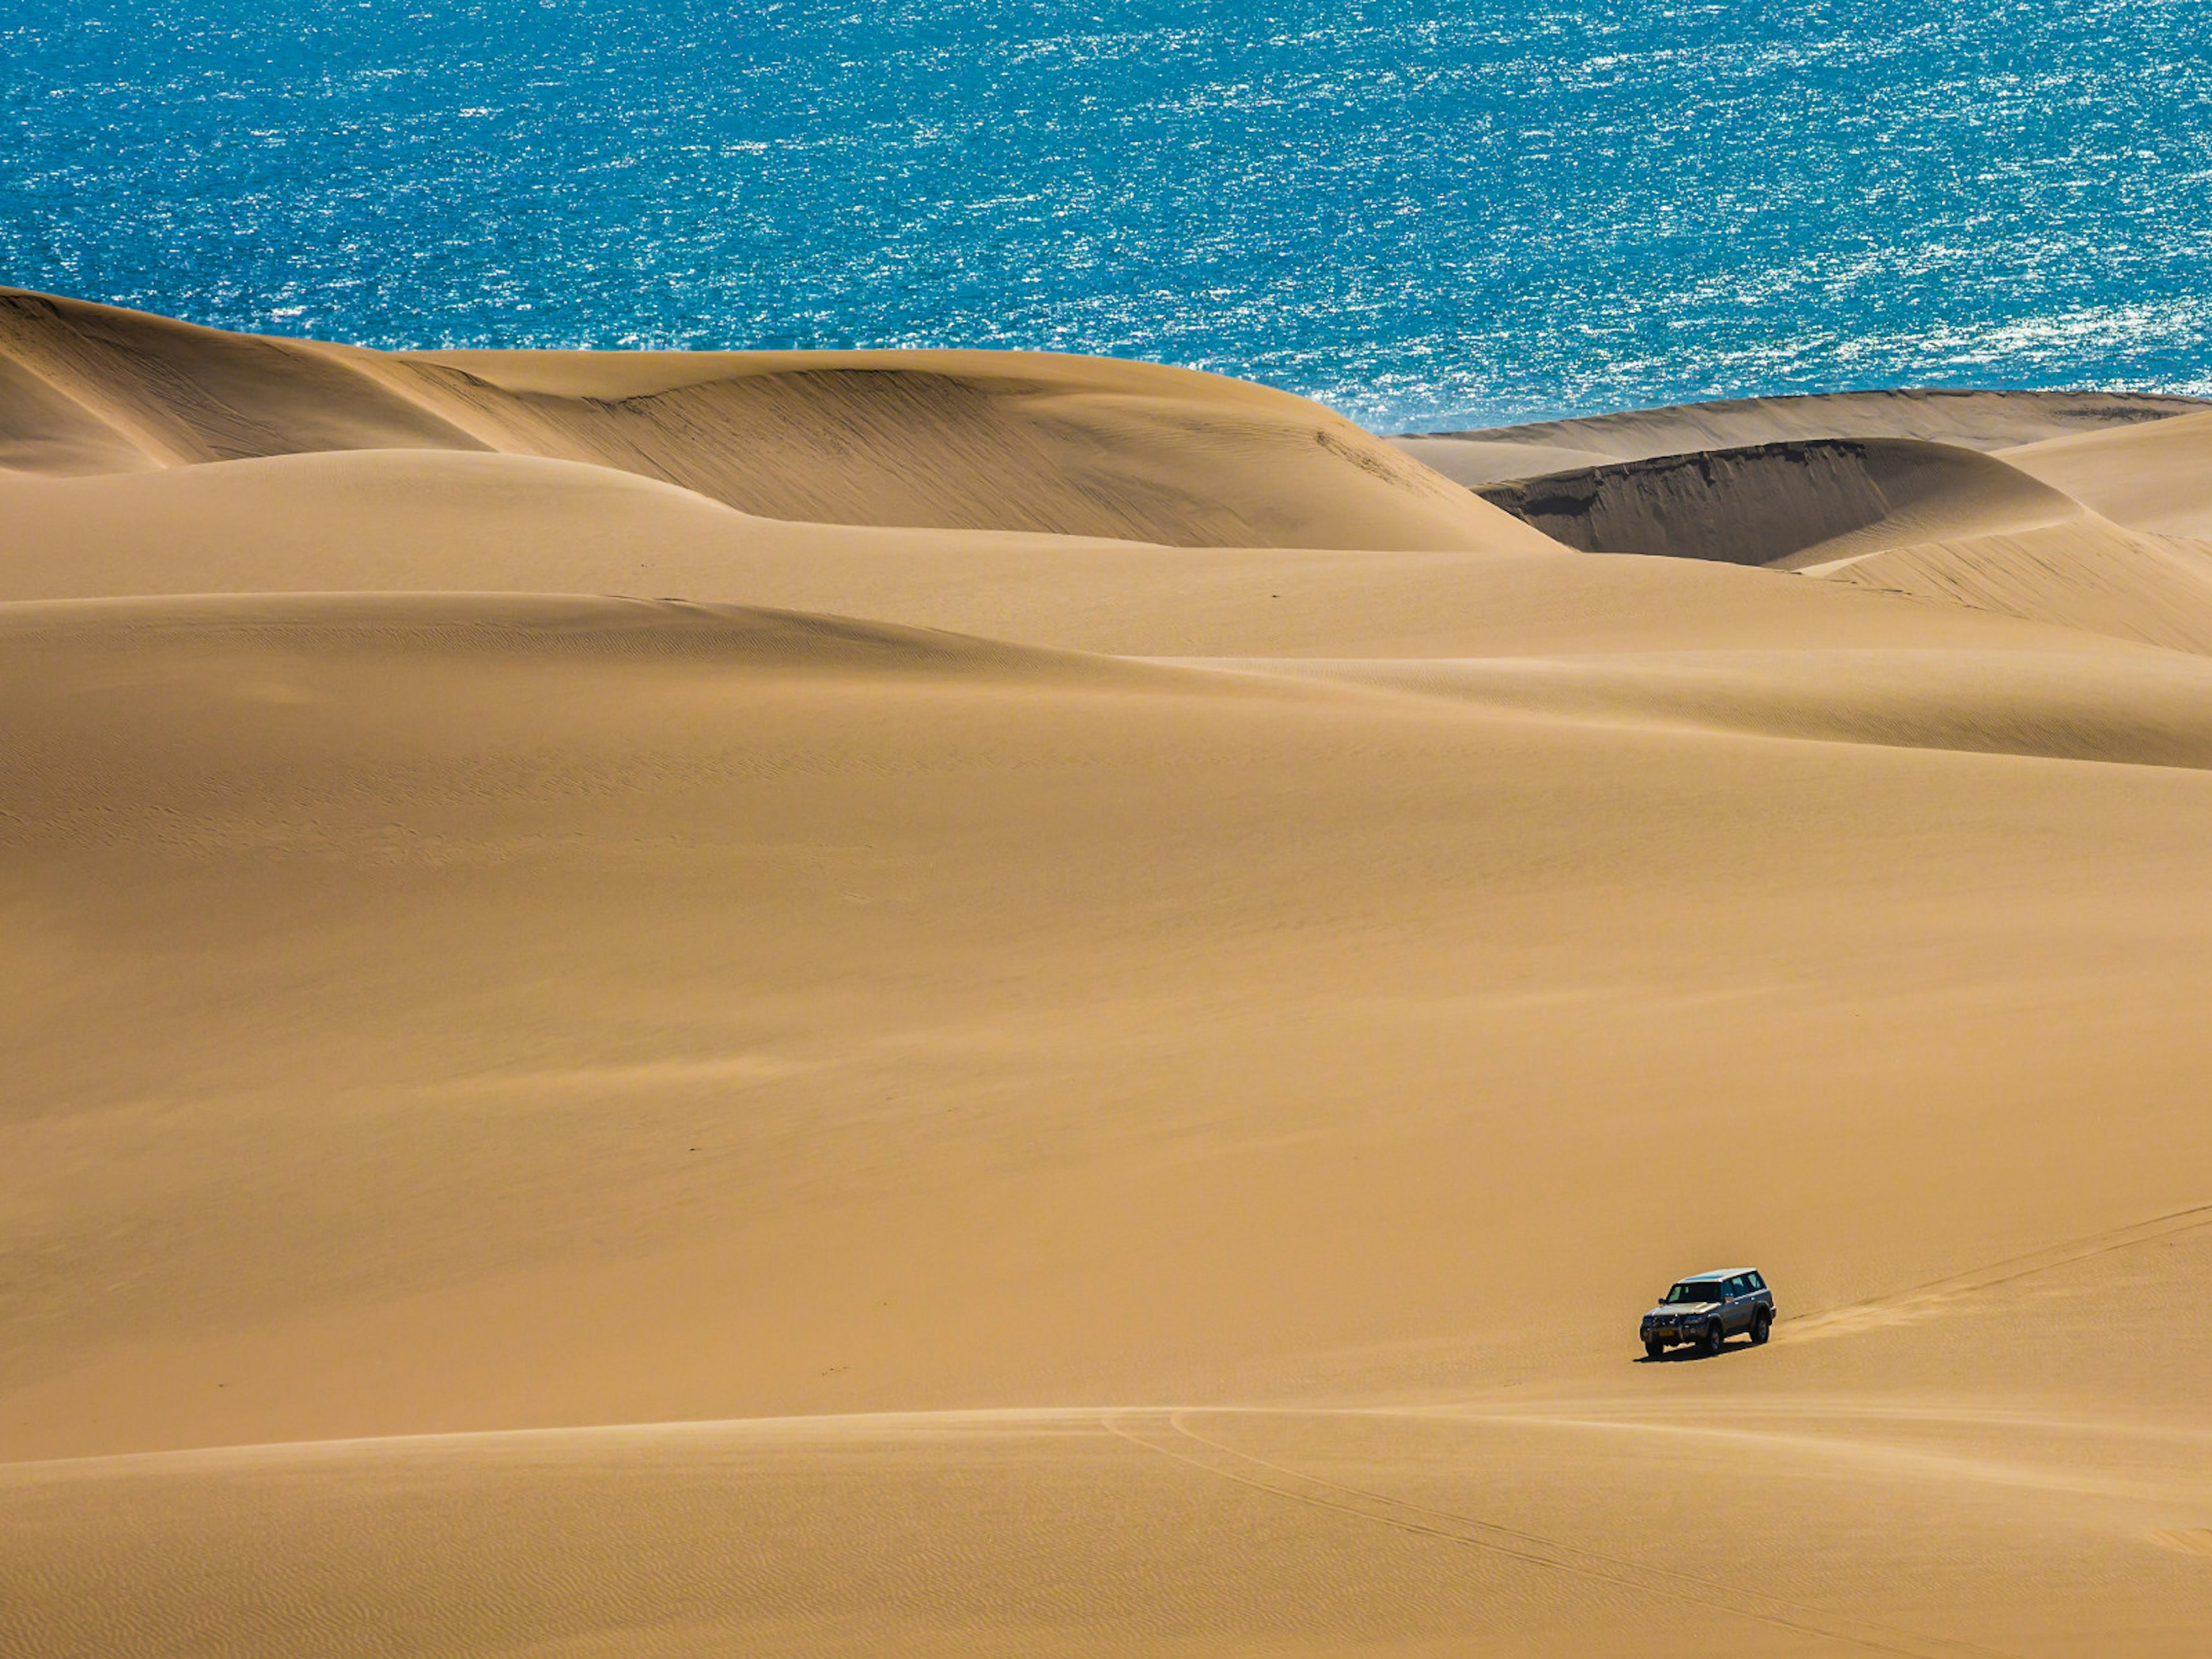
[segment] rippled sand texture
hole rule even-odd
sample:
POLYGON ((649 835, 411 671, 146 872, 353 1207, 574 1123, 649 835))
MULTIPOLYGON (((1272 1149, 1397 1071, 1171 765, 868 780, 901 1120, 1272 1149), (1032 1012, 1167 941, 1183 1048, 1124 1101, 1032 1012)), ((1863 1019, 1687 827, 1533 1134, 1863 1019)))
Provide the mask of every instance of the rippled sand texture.
POLYGON ((2212 625, 2202 416, 2114 403, 2053 429, 2026 403, 1963 442, 1866 403, 1737 418, 1698 463, 1556 431, 1480 441, 1586 459, 1485 481, 1532 522, 1296 398, 1181 372, 1045 357, 398 357, 233 337, 15 295, 0 338, 0 1653, 12 1655, 1466 1654, 2197 1656, 2212 1621, 2212 1132, 2203 1015, 2212 985, 2212 625), (1670 1275, 1746 1261, 1768 1273, 1784 1310, 1771 1344, 1646 1363, 1633 1324, 1670 1275))

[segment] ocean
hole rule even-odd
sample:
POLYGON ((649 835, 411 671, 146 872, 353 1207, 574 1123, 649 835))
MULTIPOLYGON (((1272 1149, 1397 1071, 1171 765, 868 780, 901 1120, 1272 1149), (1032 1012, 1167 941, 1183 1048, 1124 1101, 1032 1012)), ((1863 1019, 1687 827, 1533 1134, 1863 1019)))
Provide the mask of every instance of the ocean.
POLYGON ((2212 392, 2212 3, 2199 0, 1870 0, 1865 3, 1569 5, 780 0, 744 6, 643 0, 17 0, 0 19, 0 280, 241 328, 393 346, 1020 346, 1149 358, 1256 379, 1314 396, 1378 430, 1449 428, 1710 396, 1893 385, 2086 386, 2212 392))

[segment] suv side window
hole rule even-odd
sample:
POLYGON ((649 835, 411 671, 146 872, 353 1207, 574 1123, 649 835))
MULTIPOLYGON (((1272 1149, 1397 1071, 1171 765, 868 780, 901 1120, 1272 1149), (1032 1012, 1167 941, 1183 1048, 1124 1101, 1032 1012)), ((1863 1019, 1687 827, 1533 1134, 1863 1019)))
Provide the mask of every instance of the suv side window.
POLYGON ((1762 1277, 1755 1271, 1747 1275, 1748 1288, 1754 1291, 1765 1290, 1766 1287, 1762 1277))
POLYGON ((1728 1282, 1727 1292, 1731 1299, 1748 1295, 1752 1289, 1749 1274, 1737 1276, 1728 1282))

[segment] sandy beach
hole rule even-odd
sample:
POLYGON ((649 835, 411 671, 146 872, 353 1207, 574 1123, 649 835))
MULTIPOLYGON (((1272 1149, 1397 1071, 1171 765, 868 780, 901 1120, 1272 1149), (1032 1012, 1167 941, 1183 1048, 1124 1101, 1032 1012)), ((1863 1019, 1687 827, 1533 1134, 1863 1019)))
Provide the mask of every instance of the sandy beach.
POLYGON ((2118 394, 1899 392, 1748 400, 1481 432, 1380 437, 1290 393, 1179 368, 1018 352, 398 353, 250 336, 0 289, 0 1655, 344 1656, 1648 1655, 2194 1659, 2212 1627, 2212 404, 2118 394), (1765 1272, 1782 1310, 1771 1343, 1646 1360, 1636 1321, 1675 1275, 1742 1264, 1765 1272))

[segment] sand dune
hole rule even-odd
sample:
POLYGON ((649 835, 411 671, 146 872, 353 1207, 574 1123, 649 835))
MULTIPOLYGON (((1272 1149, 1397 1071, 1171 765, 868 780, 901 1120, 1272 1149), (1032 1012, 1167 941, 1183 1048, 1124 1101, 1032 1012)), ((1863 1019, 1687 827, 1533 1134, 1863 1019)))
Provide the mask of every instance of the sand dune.
POLYGON ((1306 400, 1237 381, 1139 363, 1015 353, 632 354, 459 352, 389 355, 310 342, 231 335, 116 309, 0 289, 0 356, 18 393, 0 433, 0 466, 69 473, 102 472, 318 451, 398 448, 488 450, 592 463, 671 482, 760 516, 844 523, 1036 531, 1186 544, 1540 549, 1537 538, 1367 434, 1306 400))
POLYGON ((1964 605, 2197 653, 2212 652, 2212 544, 2136 533, 2092 518, 2074 524, 1933 541, 1855 556, 1808 568, 1805 574, 1897 592, 1950 599, 1964 605))
POLYGON ((2109 518, 2132 527, 2172 536, 2212 538, 2212 410, 2134 428, 2049 441, 2006 451, 2004 459, 2014 466, 2076 497, 2109 518))
POLYGON ((116 477, 0 480, 0 504, 11 532, 0 546, 0 600, 228 592, 427 591, 622 593, 845 612, 1082 650, 1143 655, 1412 655, 1807 645, 2051 645, 2055 635, 1960 609, 1727 568, 1687 569, 1674 560, 1563 558, 1536 555, 1352 550, 1193 549, 1079 538, 790 523, 745 515, 685 489, 594 465, 487 453, 364 450, 205 465, 116 477))
POLYGON ((1466 432, 1401 434, 1390 441, 1437 471, 1470 486, 1619 461, 1793 441, 1839 439, 1916 439, 1983 452, 2129 428, 2208 409, 2203 399, 2148 394, 2072 392, 1904 389, 1723 400, 1466 432))
POLYGON ((1583 550, 1698 558, 1782 568, 1952 536, 2039 527, 2085 516, 2079 502, 1997 460, 1955 447, 1906 440, 1824 440, 1783 443, 1626 463, 1486 487, 1480 493, 1557 539, 1583 550))
POLYGON ((1498 709, 1819 740, 2198 769, 2212 768, 2212 662, 2161 653, 2133 656, 2077 651, 1855 651, 1830 648, 1818 653, 1638 653, 1607 655, 1291 664, 1271 659, 1252 664, 1255 672, 1285 672, 1467 699, 1498 709))
MULTIPOLYGON (((2212 1618, 2206 997, 2212 990, 2212 677, 2198 544, 2148 527, 2195 416, 2012 453, 1872 438, 1619 471, 1606 508, 1663 550, 1589 555, 1390 463, 1279 395, 1130 365, 915 356, 867 387, 803 358, 392 356, 231 337, 25 297, 9 308, 0 491, 0 1656, 1450 1653, 2193 1656, 2212 1618), (1646 1363, 1633 1322, 1672 1274, 1743 1261, 1766 1270, 1784 1311, 1771 1345, 1646 1363), (2099 442, 2140 512, 2082 483, 2099 442)), ((2002 403, 1947 406, 1963 425, 2113 415, 2002 403)))
POLYGON ((1598 466, 1636 458, 1617 454, 1609 450, 1530 440, 1523 442, 1510 435, 1513 428, 1502 428, 1498 435, 1400 434, 1389 439, 1393 447, 1445 477, 1470 488, 1598 466))
MULTIPOLYGON (((1559 541, 1580 549, 1762 566, 2190 651, 2212 651, 2212 545, 2127 530, 2009 462, 2010 454, 2039 455, 2039 447, 1996 458, 1952 446, 1907 440, 1827 440, 1783 443, 1619 464, 1484 487, 1480 493, 1559 541)), ((2191 428, 2196 416, 2128 428, 2145 442, 2168 427, 2191 428)), ((2157 458, 2186 452, 2187 433, 2152 450, 2157 458)), ((2070 477, 2094 471, 2079 460, 2058 470, 2070 477)), ((2123 441, 2111 434, 2065 445, 2123 441)))
MULTIPOLYGON (((285 1648, 336 1602, 356 1613, 318 1644, 323 1653, 568 1650, 633 1656, 724 1651, 992 1654, 1462 1652, 1471 1638, 1520 1653, 1780 1654, 2183 1653, 2212 1606, 2193 1527, 2212 1491, 2212 1457, 2201 1434, 2148 1432, 2100 1418, 1987 1408, 1970 1392, 1839 1400, 1820 1387, 1828 1347, 1773 1350, 1774 1387, 1726 1387, 1670 1366, 1664 1387, 1530 1399, 1492 1395, 1443 1408, 1080 1411, 890 1416, 574 1431, 128 1458, 0 1474, 33 1591, 24 1627, 76 1634, 86 1607, 113 1651, 162 1629, 185 1651, 240 1639, 285 1648), (209 1548, 244 1569, 199 1584, 179 1569, 209 1548), (347 1495, 343 1524, 331 1524, 331 1492, 347 1495)), ((1955 1313, 1954 1326, 2020 1359, 2033 1349, 2008 1339, 2042 1313, 2146 1315, 2156 1296, 2203 1283, 2164 1275, 2125 1291, 2112 1274, 2066 1279, 1955 1313)), ((1942 1360, 1926 1327, 1893 1334, 1888 1357, 1901 1369, 1942 1360)))
MULTIPOLYGON (((1673 731, 1603 709, 1572 720, 1349 688, 618 602, 328 599, 17 607, 6 653, 10 860, 21 881, 14 997, 13 1215, 43 1214, 56 1269, 21 1300, 4 1397, 18 1451, 1003 1400, 1112 1385, 1108 1399, 1180 1398, 1224 1373, 1246 1389, 1347 1366, 1374 1385, 1613 1344, 1607 1285, 1644 1250, 1803 1194, 1783 1175, 1708 1220, 1660 1200, 1701 1157, 1670 1142, 1711 1113, 1791 1168, 1842 1131, 1831 1089, 1880 1096, 1912 1142, 1982 1135, 1995 1109, 2035 1157, 2135 1144, 2063 1106, 2110 1058, 2054 1054, 2027 1096, 1943 1101, 1955 1067, 2013 1066, 2037 1045, 1960 1040, 1939 1076, 1916 1077, 1918 1043, 1849 1059, 1835 1047, 1878 994, 1890 1022, 1953 1024, 1944 987, 2034 1006, 2062 953, 2069 997, 2194 1028, 2194 943, 2172 927, 2197 852, 2202 773, 2121 766, 2084 809, 2070 763, 1673 731), (1451 1260, 1554 1274, 1571 1307, 1502 1352, 1482 1342, 1451 1260), (1498 1168, 1577 1197, 1554 1227, 1464 1202, 1463 1182, 1498 1168), (1782 1041, 1839 1069, 1786 1110, 1753 1084, 1782 1041), (2099 970, 2091 937, 2142 911, 2172 941, 2099 970), (1706 859, 1754 803, 1784 861, 1706 859), (1568 1060, 1557 1045, 1595 1018, 1636 1043, 1568 1060), (1525 1106, 1561 1088, 1603 1115, 1534 1124, 1525 1106), (1957 934, 1991 891, 2043 896, 1957 934), (1638 1222, 1577 1243, 1585 1204, 1638 1222), (1651 1156, 1596 1175, 1598 1143, 1651 1156), (1698 1055, 1667 1090, 1639 1079, 1698 1055)), ((1897 1206, 1949 1182, 1878 1160, 1881 1204, 1830 1177, 1832 1266, 1838 1293, 1890 1255, 1897 1206)), ((1944 1247, 1992 1254, 1991 1218, 1941 1200, 1900 1266, 1944 1247)), ((2171 1164, 2119 1178, 2124 1216, 2189 1196, 2171 1164)), ((1887 1133, 1855 1103, 1847 1124, 1863 1161, 1887 1133)), ((2049 1194, 2069 1223, 2120 1199, 2049 1194)), ((2150 1042, 2142 1111, 2166 1098, 2150 1042)))
MULTIPOLYGON (((2209 1587, 2173 1547, 2212 1502, 2190 1417, 2206 1257, 2172 1232, 1960 1291, 1930 1316, 1923 1284, 2199 1199, 2203 773, 1668 727, 1626 704, 1529 709, 1228 671, 1154 669, 842 624, 610 602, 445 599, 170 601, 15 607, 8 636, 9 863, 16 878, 6 1211, 45 1264, 15 1295, 1 1413, 14 1455, 464 1430, 464 1438, 21 1465, 3 1476, 12 1651, 586 1650, 1341 1651, 1363 1643, 1688 1651, 2190 1652, 2209 1587), (1620 1338, 1659 1262, 1750 1255, 1788 1288, 1791 1314, 1861 1310, 1718 1364, 1635 1367, 1620 1338), (805 1421, 515 1436, 506 1428, 790 1414, 805 1421), (815 1413, 1048 1406, 1045 1416, 847 1420, 815 1413)), ((2070 670, 2117 697, 2127 671, 2094 653, 1978 665, 1929 653, 1990 708, 2031 707, 2070 670)), ((1869 696, 1896 672, 1811 654, 1869 696)), ((2145 652, 2151 682, 2197 670, 2145 652)))

